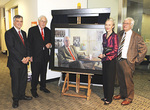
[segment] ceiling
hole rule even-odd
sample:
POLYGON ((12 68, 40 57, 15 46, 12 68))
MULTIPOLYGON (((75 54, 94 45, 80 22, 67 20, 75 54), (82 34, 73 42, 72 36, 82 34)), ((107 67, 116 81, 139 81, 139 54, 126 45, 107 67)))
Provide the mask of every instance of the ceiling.
POLYGON ((0 0, 0 9, 2 6, 3 8, 5 4, 11 0, 0 0))
MULTIPOLYGON (((150 14, 150 0, 131 0, 129 1, 139 2, 137 3, 142 3, 143 5, 143 10, 149 12, 150 14)), ((0 0, 0 9, 2 6, 3 8, 5 4, 11 0, 0 0)))

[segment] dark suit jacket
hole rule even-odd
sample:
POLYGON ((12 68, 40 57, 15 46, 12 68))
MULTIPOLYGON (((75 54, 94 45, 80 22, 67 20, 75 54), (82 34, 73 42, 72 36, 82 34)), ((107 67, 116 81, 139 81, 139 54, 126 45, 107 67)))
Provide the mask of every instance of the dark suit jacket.
MULTIPOLYGON (((68 67, 69 65, 69 60, 73 60, 73 59, 69 52, 66 48, 67 47, 63 46, 59 48, 58 51, 58 59, 61 65, 60 66, 64 67, 68 67)), ((78 60, 84 58, 84 57, 78 54, 74 46, 72 45, 71 44, 70 48, 72 52, 72 53, 74 56, 76 60, 78 60)))
POLYGON ((31 27, 28 32, 28 37, 30 45, 30 48, 31 56, 33 56, 33 61, 36 62, 41 62, 39 61, 43 60, 43 58, 47 61, 50 59, 49 54, 49 49, 46 48, 46 44, 49 43, 50 43, 51 32, 50 29, 49 30, 46 26, 44 29, 44 40, 43 42, 42 36, 41 34, 38 26, 33 26, 35 27, 31 27))
MULTIPOLYGON (((133 31, 132 32, 132 33, 129 46, 127 54, 127 61, 132 70, 135 70, 135 64, 138 64, 142 62, 143 61, 147 51, 147 48, 144 42, 142 37, 138 34, 133 31)), ((119 47, 121 42, 121 41, 124 31, 120 31, 122 32, 119 32, 118 36, 119 40, 119 47)))
POLYGON ((23 64, 21 60, 24 58, 22 57, 25 57, 30 56, 29 52, 28 45, 26 37, 26 33, 22 30, 21 31, 22 34, 24 39, 25 45, 25 47, 23 44, 20 38, 18 33, 17 32, 14 27, 10 29, 11 30, 6 31, 5 36, 6 45, 9 51, 9 54, 7 66, 10 67, 14 65, 14 66, 19 68, 23 64))

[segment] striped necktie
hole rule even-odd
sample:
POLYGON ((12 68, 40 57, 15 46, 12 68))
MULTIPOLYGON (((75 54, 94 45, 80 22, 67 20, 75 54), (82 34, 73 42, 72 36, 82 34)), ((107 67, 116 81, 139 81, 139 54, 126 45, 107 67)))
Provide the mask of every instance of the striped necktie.
POLYGON ((122 51, 124 44, 126 36, 126 34, 125 32, 124 36, 121 41, 121 45, 119 46, 118 53, 118 60, 121 60, 122 55, 122 51))

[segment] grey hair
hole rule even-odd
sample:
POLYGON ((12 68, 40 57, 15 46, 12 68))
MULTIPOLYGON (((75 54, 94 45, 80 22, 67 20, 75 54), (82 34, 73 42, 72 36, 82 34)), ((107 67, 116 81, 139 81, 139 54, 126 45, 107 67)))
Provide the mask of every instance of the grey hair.
POLYGON ((129 17, 128 17, 123 21, 128 20, 132 21, 131 22, 131 25, 133 29, 134 23, 135 22, 133 18, 129 17))
POLYGON ((16 18, 22 18, 22 19, 24 18, 20 15, 16 15, 13 17, 13 21, 15 21, 16 18))
POLYGON ((41 18, 45 17, 46 18, 46 22, 47 20, 46 16, 42 15, 38 18, 39 22, 41 19, 41 18))

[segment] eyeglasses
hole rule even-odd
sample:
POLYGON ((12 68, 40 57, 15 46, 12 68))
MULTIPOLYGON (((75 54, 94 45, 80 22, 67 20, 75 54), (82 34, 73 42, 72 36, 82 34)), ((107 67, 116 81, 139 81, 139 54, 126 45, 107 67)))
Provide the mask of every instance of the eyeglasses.
POLYGON ((130 25, 132 23, 123 23, 123 25, 130 25))
POLYGON ((47 23, 47 21, 39 20, 43 23, 47 23))
POLYGON ((69 40, 64 40, 67 42, 69 42, 69 40))

